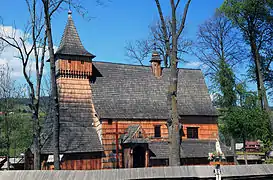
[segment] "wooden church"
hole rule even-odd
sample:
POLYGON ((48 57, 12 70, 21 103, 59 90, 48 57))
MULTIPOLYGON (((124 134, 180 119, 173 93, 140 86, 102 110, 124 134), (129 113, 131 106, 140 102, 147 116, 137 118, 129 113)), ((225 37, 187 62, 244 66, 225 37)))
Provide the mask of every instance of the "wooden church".
MULTIPOLYGON (((168 118, 167 97, 167 91, 169 83, 170 69, 161 67, 160 55, 155 50, 151 58, 151 66, 143 66, 94 61, 95 56, 86 50, 82 44, 76 29, 70 12, 60 45, 55 54, 60 113, 60 135, 59 139, 60 145, 61 169, 87 170, 96 169, 168 166, 168 133, 166 123, 168 118)), ((181 147, 181 164, 186 165, 209 164, 208 153, 215 151, 215 142, 218 137, 217 115, 210 98, 202 73, 200 69, 186 69, 180 68, 178 84, 178 110, 180 119, 183 124, 184 135, 181 147)), ((49 112, 41 133, 42 145, 42 169, 53 169, 53 154, 52 121, 49 112)), ((231 158, 232 154, 227 147, 222 146, 222 150, 226 153, 227 159, 231 158)))

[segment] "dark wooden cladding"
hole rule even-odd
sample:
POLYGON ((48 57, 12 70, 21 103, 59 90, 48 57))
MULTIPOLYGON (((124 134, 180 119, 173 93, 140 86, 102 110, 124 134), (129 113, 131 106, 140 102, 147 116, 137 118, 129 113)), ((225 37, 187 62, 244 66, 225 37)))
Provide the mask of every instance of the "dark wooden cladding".
MULTIPOLYGON (((64 170, 97 170, 101 169, 101 160, 100 153, 84 154, 85 153, 78 153, 74 154, 65 154, 62 159, 61 162, 61 169, 64 170)), ((43 164, 42 170, 50 170, 54 168, 53 163, 44 163, 47 161, 44 161, 43 164)))
POLYGON ((58 59, 60 60, 56 61, 57 75, 62 76, 60 77, 75 78, 88 78, 92 76, 92 62, 82 61, 78 61, 68 60, 58 59))
POLYGON ((217 124, 217 120, 218 116, 180 116, 181 120, 182 118, 182 123, 185 124, 217 124))
POLYGON ((99 158, 95 159, 81 160, 70 160, 64 161, 61 165, 61 169, 64 170, 97 170, 101 169, 101 159, 99 158))

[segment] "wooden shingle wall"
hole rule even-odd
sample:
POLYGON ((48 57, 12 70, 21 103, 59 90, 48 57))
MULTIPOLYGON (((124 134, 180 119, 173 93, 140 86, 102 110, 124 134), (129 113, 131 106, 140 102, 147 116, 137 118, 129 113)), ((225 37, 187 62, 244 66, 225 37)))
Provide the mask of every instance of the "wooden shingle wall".
MULTIPOLYGON (((86 130, 94 128, 94 117, 96 117, 96 113, 93 108, 92 95, 91 87, 88 79, 71 77, 59 77, 57 80, 59 94, 60 114, 60 123, 61 129, 86 128, 86 130)), ((81 137, 76 141, 79 141, 78 147, 74 146, 70 148, 69 146, 60 151, 66 150, 69 152, 60 152, 65 153, 61 165, 61 169, 68 170, 90 170, 101 169, 101 153, 95 151, 100 150, 94 146, 98 146, 97 141, 93 141, 93 136, 89 135, 87 136, 81 137)), ((60 147, 64 143, 66 143, 66 137, 62 137, 65 139, 60 140, 60 147)), ((53 168, 50 166, 44 169, 48 169, 53 168)))

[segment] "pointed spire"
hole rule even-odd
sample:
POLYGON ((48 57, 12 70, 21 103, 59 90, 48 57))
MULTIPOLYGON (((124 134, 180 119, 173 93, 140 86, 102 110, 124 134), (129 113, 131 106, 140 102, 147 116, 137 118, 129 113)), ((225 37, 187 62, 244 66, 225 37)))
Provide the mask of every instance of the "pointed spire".
POLYGON ((82 44, 79 36, 73 21, 72 17, 72 13, 69 9, 68 14, 68 20, 62 37, 60 45, 58 49, 55 54, 56 55, 66 55, 81 56, 90 57, 91 59, 95 57, 96 56, 92 54, 87 51, 82 44))

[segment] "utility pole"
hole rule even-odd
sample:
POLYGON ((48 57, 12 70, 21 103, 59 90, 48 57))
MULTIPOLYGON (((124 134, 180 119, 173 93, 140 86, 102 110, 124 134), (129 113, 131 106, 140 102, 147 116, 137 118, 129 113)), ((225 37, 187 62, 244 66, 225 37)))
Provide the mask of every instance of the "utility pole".
POLYGON ((116 169, 119 169, 120 168, 119 163, 119 135, 123 134, 125 133, 119 132, 118 121, 116 118, 115 125, 115 132, 110 132, 105 134, 110 134, 115 136, 115 145, 116 153, 115 157, 116 161, 116 169))
POLYGON ((118 120, 116 120, 116 168, 119 169, 119 150, 118 135, 119 135, 118 132, 118 120))

